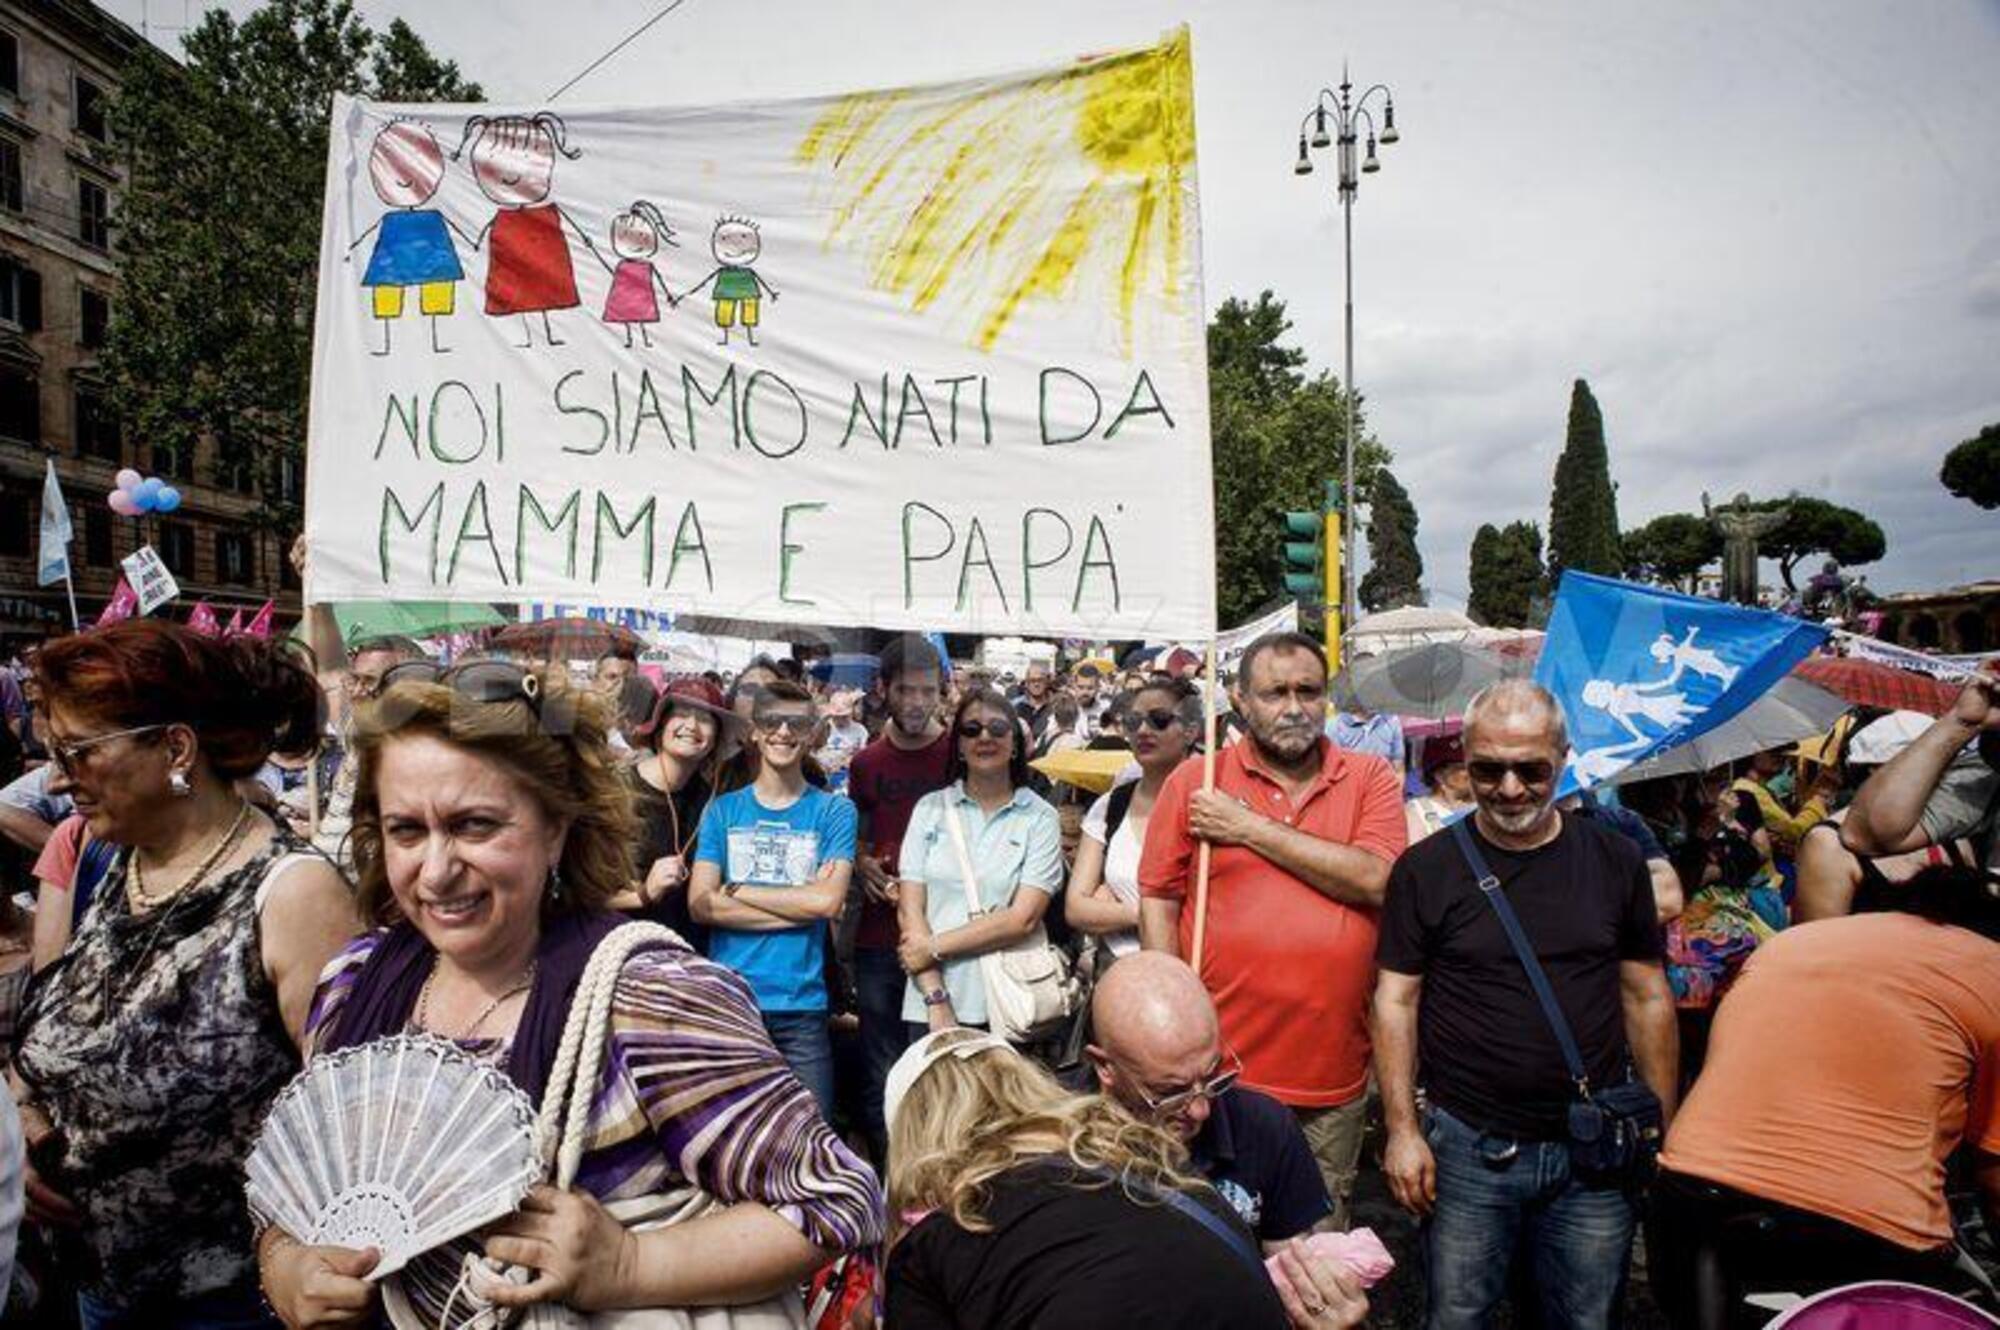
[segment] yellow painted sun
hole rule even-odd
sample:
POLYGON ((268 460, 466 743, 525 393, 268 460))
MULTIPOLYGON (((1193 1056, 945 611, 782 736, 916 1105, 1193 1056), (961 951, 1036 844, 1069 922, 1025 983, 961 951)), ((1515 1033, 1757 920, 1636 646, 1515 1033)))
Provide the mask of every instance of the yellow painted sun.
POLYGON ((1187 257, 1194 147, 1191 58, 1185 27, 1157 46, 1082 62, 1060 72, 988 88, 969 86, 855 95, 834 102, 797 146, 796 160, 823 173, 832 194, 826 242, 864 255, 875 287, 903 296, 918 312, 939 304, 963 316, 974 345, 990 351, 1026 303, 1078 299, 1100 289, 1115 298, 1122 336, 1129 347, 1138 296, 1151 292, 1178 308, 1189 298, 1187 257))

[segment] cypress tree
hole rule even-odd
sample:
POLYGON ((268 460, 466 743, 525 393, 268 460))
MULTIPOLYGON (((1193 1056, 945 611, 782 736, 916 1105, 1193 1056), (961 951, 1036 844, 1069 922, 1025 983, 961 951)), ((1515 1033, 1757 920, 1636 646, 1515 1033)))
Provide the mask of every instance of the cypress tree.
POLYGON ((1487 524, 1478 529, 1471 546, 1469 616, 1489 627, 1519 628, 1529 626, 1544 608, 1547 586, 1541 558, 1542 539, 1539 528, 1531 522, 1515 522, 1502 529, 1487 524))
POLYGON ((1372 612, 1401 606, 1422 604, 1422 558, 1416 542, 1418 515, 1405 489, 1386 466, 1378 471, 1372 485, 1367 540, 1371 566, 1358 587, 1360 605, 1372 612))
POLYGON ((1579 379, 1574 382, 1565 447, 1557 463, 1552 490, 1548 551, 1548 579, 1554 584, 1566 568, 1617 577, 1623 566, 1617 517, 1615 488, 1611 481, 1601 413, 1586 381, 1579 379))

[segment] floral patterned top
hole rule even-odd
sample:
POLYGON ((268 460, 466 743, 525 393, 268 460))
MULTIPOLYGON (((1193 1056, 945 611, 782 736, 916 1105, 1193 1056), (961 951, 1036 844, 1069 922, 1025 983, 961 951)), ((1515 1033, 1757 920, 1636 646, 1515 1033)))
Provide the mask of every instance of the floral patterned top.
MULTIPOLYGON (((767 1206, 822 1250, 849 1251, 874 1245, 883 1235, 883 1201, 875 1174, 826 1126, 813 1100, 773 1047, 742 978, 685 948, 641 950, 626 961, 615 990, 608 1047, 593 1104, 576 1185, 608 1204, 696 1187, 723 1203, 756 1202, 767 1206)), ((351 943, 325 969, 306 1029, 309 1055, 350 997, 363 966, 386 933, 378 930, 351 943)), ((427 1325, 436 1324, 459 1273, 460 1254, 481 1244, 462 1241, 416 1259, 397 1281, 427 1325)), ((460 1047, 504 1067, 506 1044, 484 1039, 460 1047)))
POLYGON ((151 1306, 256 1281, 243 1164, 269 1103, 301 1066, 282 1021, 278 995, 263 966, 258 912, 265 886, 294 862, 321 857, 281 826, 271 844, 233 872, 198 884, 143 915, 132 914, 125 889, 129 852, 115 862, 62 958, 41 977, 23 1013, 16 1068, 62 1137, 56 1183, 83 1211, 90 1293, 116 1305, 151 1306))

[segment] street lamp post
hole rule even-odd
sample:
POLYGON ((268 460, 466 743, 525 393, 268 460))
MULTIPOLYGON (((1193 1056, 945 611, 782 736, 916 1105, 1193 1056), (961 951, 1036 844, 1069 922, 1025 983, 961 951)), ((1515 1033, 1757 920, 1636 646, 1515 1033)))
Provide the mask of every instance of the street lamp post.
POLYGON ((1338 93, 1323 88, 1301 123, 1295 174, 1303 176, 1314 171, 1309 150, 1337 145, 1338 193, 1343 216, 1345 263, 1344 385, 1345 417, 1342 498, 1341 614, 1350 628, 1356 617, 1354 463, 1356 444, 1354 418, 1354 336, 1352 210, 1358 187, 1358 174, 1378 172, 1377 145, 1395 144, 1400 138, 1395 121, 1393 95, 1385 84, 1374 84, 1354 98, 1345 65, 1338 93), (1365 157, 1356 165, 1355 147, 1362 127, 1367 133, 1365 157), (1380 93, 1382 116, 1379 132, 1369 103, 1380 93))

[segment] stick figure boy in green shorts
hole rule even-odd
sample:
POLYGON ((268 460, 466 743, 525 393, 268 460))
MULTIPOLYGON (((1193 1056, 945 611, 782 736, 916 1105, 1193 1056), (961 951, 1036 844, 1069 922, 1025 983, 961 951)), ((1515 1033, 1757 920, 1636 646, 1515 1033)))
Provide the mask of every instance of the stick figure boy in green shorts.
POLYGON ((682 300, 714 282, 715 321, 722 333, 719 344, 729 345, 731 329, 740 322, 752 347, 758 343, 754 332, 760 320, 760 303, 764 295, 775 301, 780 293, 753 270, 761 251, 761 237, 757 225, 746 218, 726 216, 719 220, 712 233, 711 252, 720 266, 674 301, 682 300))

